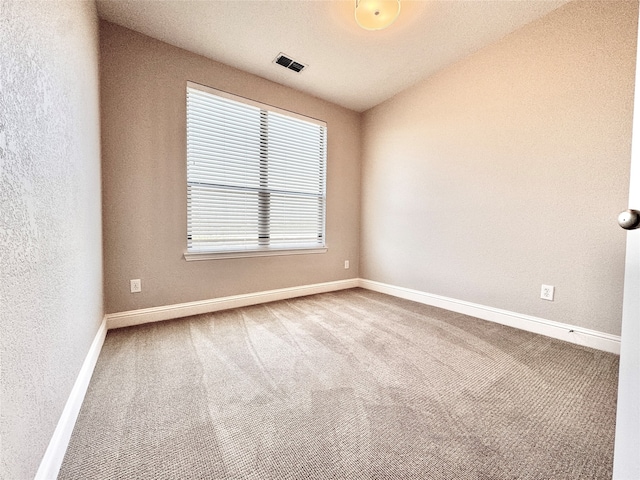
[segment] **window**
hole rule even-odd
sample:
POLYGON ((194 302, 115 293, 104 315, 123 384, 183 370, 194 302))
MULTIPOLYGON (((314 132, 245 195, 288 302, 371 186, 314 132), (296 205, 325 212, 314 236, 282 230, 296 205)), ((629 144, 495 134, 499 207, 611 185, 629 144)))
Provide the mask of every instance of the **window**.
POLYGON ((326 169, 326 123, 288 112, 189 82, 187 86, 187 231, 188 259, 197 259, 203 253, 227 254, 240 253, 262 254, 285 253, 307 253, 311 250, 325 251, 326 169))

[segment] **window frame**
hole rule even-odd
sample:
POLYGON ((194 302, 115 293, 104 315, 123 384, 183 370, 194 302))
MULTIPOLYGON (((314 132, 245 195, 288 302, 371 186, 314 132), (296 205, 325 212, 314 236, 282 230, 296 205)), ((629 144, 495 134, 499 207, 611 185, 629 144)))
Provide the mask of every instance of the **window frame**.
MULTIPOLYGON (((189 208, 187 204, 187 223, 186 227, 187 237, 187 247, 184 253, 185 260, 189 261, 271 256, 311 254, 319 254, 328 252, 326 232, 327 200, 327 153, 328 148, 327 125, 324 121, 247 98, 190 81, 187 81, 185 91, 185 108, 187 99, 188 88, 194 89, 220 97, 264 110, 318 125, 324 128, 324 163, 322 200, 324 206, 322 218, 322 245, 296 246, 283 246, 257 245, 251 248, 224 248, 208 250, 189 250, 188 242, 189 226, 189 208)), ((188 191, 189 186, 187 145, 187 131, 188 117, 185 109, 185 185, 188 191)))

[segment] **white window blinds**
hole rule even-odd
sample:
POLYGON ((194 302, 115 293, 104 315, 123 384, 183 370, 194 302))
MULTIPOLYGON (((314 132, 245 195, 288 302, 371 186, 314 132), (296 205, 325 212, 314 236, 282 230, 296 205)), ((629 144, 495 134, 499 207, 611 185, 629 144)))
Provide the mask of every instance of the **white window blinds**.
POLYGON ((280 110, 198 85, 187 83, 187 164, 188 218, 187 234, 188 252, 217 252, 309 248, 320 248, 325 246, 326 174, 326 123, 280 110))

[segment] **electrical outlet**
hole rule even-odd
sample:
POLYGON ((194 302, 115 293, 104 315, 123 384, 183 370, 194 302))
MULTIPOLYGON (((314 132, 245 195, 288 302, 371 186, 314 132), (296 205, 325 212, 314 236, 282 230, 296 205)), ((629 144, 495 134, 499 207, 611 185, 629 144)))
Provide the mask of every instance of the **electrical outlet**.
POLYGON ((550 285, 544 285, 544 283, 541 287, 541 291, 540 298, 545 300, 552 301, 553 301, 554 297, 554 291, 555 287, 550 285))
POLYGON ((139 279, 134 279, 130 280, 130 289, 131 293, 136 293, 141 292, 141 280, 139 279))
POLYGON ((350 264, 349 260, 345 260, 344 263, 344 267, 345 269, 349 269, 350 268, 350 264))

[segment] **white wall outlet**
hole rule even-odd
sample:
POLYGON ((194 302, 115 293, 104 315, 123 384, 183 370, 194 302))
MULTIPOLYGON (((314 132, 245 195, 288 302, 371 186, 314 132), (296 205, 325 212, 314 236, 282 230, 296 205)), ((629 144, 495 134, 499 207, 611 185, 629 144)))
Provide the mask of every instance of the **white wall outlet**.
POLYGON ((554 297, 554 291, 555 287, 550 285, 544 285, 544 283, 541 287, 541 291, 540 298, 545 300, 552 301, 553 301, 554 297))
POLYGON ((349 260, 345 260, 344 263, 344 267, 345 269, 349 269, 350 268, 350 264, 349 260))
POLYGON ((136 293, 141 292, 141 280, 139 279, 134 279, 130 280, 130 289, 131 293, 136 293))

